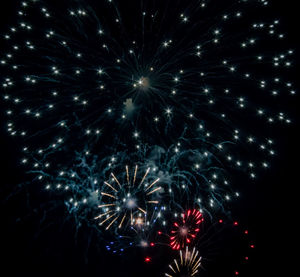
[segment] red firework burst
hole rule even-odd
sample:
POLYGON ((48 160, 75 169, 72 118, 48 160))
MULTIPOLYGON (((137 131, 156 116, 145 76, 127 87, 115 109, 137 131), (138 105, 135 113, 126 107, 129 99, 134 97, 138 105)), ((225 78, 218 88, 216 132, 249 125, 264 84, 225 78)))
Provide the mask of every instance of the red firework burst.
POLYGON ((174 250, 178 250, 183 248, 193 240, 196 236, 200 229, 199 227, 202 221, 204 220, 202 215, 198 210, 194 209, 195 210, 189 210, 185 213, 184 213, 182 217, 182 221, 180 223, 176 222, 173 224, 174 226, 172 230, 171 229, 170 245, 174 250))

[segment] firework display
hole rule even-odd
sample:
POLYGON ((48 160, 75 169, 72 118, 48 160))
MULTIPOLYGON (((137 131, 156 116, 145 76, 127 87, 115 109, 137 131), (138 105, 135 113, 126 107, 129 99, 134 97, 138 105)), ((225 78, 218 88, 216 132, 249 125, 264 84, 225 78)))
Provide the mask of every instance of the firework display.
MULTIPOLYGON (((17 11, 19 20, 9 26, 1 42, 4 48, 0 57, 2 90, 5 106, 7 132, 20 145, 21 163, 34 181, 47 191, 59 196, 69 214, 74 217, 77 227, 86 222, 99 231, 99 241, 112 241, 106 249, 119 253, 130 247, 150 248, 157 243, 173 250, 179 258, 173 259, 165 276, 198 276, 203 255, 200 241, 205 235, 202 231, 202 223, 216 221, 218 216, 230 217, 231 207, 243 191, 243 185, 251 182, 259 175, 260 169, 269 169, 272 157, 277 154, 273 130, 280 124, 290 125, 291 121, 281 105, 282 98, 292 97, 297 93, 287 71, 292 67, 294 50, 288 47, 278 18, 263 17, 270 1, 263 0, 189 1, 178 0, 172 1, 142 0, 126 1, 116 0, 94 1, 65 0, 43 1, 21 1, 17 11)), ((151 264, 152 258, 147 256, 144 261, 151 264)))

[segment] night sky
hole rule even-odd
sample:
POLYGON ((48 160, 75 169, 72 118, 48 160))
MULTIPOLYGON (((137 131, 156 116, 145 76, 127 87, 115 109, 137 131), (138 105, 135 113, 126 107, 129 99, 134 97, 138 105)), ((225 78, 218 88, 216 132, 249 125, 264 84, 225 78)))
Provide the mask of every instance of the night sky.
MULTIPOLYGON (((1 100, 1 181, 0 189, 1 219, 0 247, 1 251, 0 276, 110 276, 114 277, 155 276, 162 276, 170 261, 170 250, 163 247, 148 249, 133 248, 123 255, 115 255, 105 250, 105 243, 99 240, 97 232, 86 223, 77 230, 75 220, 69 216, 61 197, 40 189, 40 184, 31 181, 31 175, 26 173, 20 162, 20 146, 17 140, 8 135, 6 128, 5 102, 1 100), (151 262, 146 263, 144 259, 151 256, 151 262)), ((278 154, 273 160, 269 169, 260 173, 258 178, 251 182, 246 178, 238 178, 246 184, 240 189, 242 196, 232 204, 232 217, 238 220, 242 230, 247 229, 255 246, 246 265, 240 265, 243 256, 229 249, 242 249, 244 242, 238 234, 231 242, 232 248, 227 246, 219 237, 213 243, 221 242, 215 251, 219 253, 216 259, 209 260, 199 276, 234 276, 233 272, 238 266, 242 276, 273 276, 279 272, 284 276, 294 276, 298 273, 291 273, 293 266, 297 265, 296 255, 298 248, 296 244, 298 233, 297 223, 298 219, 297 213, 299 157, 298 113, 299 105, 297 95, 282 104, 284 111, 288 112, 293 123, 273 130, 278 154)), ((295 1, 287 0, 285 1, 273 1, 272 14, 278 15, 281 21, 281 27, 287 32, 289 45, 296 50, 289 78, 298 92, 299 87, 298 54, 299 16, 295 1)), ((0 24, 1 36, 14 20, 16 12, 16 1, 10 0, 8 5, 3 3, 0 9, 0 24)), ((1 69, 1 81, 5 76, 5 72, 1 69)), ((257 126, 256 133, 261 132, 257 129, 263 127, 257 126)), ((0 45, 2 55, 2 45, 0 45)))

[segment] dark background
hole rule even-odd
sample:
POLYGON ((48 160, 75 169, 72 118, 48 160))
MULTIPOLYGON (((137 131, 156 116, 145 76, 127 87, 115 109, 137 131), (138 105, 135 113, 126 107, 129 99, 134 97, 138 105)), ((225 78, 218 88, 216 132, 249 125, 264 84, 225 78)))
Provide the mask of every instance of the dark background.
MULTIPOLYGON (((22 190, 18 193, 19 184, 26 180, 19 162, 20 158, 19 147, 13 139, 6 135, 4 112, 2 108, 1 113, 1 167, 0 208, 1 212, 0 223, 0 247, 1 251, 0 268, 0 276, 155 276, 154 269, 160 265, 144 264, 142 255, 136 255, 135 260, 127 260, 123 257, 112 256, 107 252, 101 252, 95 245, 87 246, 89 241, 93 244, 94 233, 81 231, 76 237, 72 220, 65 220, 66 213, 62 206, 52 210, 52 204, 53 198, 44 193, 38 193, 38 189, 35 184, 22 185, 22 190)), ((271 165, 271 169, 261 175, 251 187, 246 188, 243 192, 241 209, 235 211, 236 216, 253 232, 256 247, 249 263, 242 276, 295 276, 300 270, 294 271, 297 265, 298 239, 298 225, 299 217, 297 213, 298 208, 299 164, 299 144, 297 108, 298 100, 290 104, 289 112, 293 122, 290 127, 280 128, 277 141, 278 155, 271 165)), ((287 32, 291 45, 296 49, 298 45, 299 19, 297 0, 274 1, 274 14, 278 15, 281 20, 281 25, 287 32)), ((0 6, 0 29, 2 35, 7 22, 11 22, 11 17, 15 16, 15 0, 0 6)), ((299 65, 295 60, 290 80, 299 88, 297 69, 299 65)), ((224 276, 221 265, 213 276, 224 276)), ((160 260, 161 265, 165 262, 160 260)))

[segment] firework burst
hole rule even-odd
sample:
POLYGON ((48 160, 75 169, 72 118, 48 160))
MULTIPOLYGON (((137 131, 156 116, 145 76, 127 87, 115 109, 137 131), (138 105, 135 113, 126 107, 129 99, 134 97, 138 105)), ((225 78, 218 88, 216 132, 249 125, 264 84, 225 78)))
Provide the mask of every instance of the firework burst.
POLYGON ((82 2, 55 1, 52 5, 44 1, 28 1, 21 4, 19 15, 23 20, 19 23, 10 27, 4 38, 6 50, 2 58, 4 100, 7 104, 7 130, 10 135, 18 138, 24 155, 21 161, 47 189, 54 188, 62 173, 73 166, 77 153, 83 153, 87 158, 87 167, 92 163, 89 157, 97 157, 99 164, 111 155, 113 160, 106 164, 110 168, 118 161, 112 157, 126 152, 133 160, 141 149, 160 149, 160 156, 165 156, 164 167, 158 166, 163 162, 152 155, 152 167, 161 168, 167 174, 178 177, 169 187, 169 191, 185 196, 178 202, 179 207, 188 198, 205 209, 220 208, 226 212, 226 203, 239 196, 239 190, 232 179, 238 169, 245 172, 252 178, 256 178, 259 168, 269 168, 272 156, 276 154, 272 130, 280 123, 292 123, 286 114, 273 109, 277 101, 295 94, 292 82, 281 73, 292 66, 293 50, 286 47, 279 20, 266 20, 262 23, 252 16, 258 9, 268 5, 267 1, 223 1, 216 6, 205 1, 175 2, 141 1, 131 1, 129 7, 121 1, 104 1, 98 4, 91 0, 82 2), (265 42, 266 54, 260 44, 265 42))
POLYGON ((157 194, 163 187, 158 186, 159 178, 156 179, 149 184, 145 183, 145 181, 150 170, 150 168, 147 169, 141 180, 137 180, 138 168, 136 164, 132 178, 130 178, 129 168, 126 165, 126 180, 120 182, 116 176, 111 172, 112 177, 110 182, 104 182, 104 183, 109 192, 101 191, 102 203, 98 207, 104 211, 94 219, 101 219, 100 225, 107 224, 106 229, 107 230, 116 222, 119 229, 123 227, 136 225, 138 227, 144 226, 147 222, 148 226, 147 217, 150 213, 148 210, 148 206, 157 205, 159 202, 157 194))
POLYGON ((179 254, 180 257, 178 259, 174 259, 173 263, 169 265, 170 270, 169 273, 165 273, 165 276, 170 277, 177 277, 182 276, 191 277, 196 276, 199 271, 199 266, 200 268, 202 258, 199 254, 199 253, 194 247, 191 251, 187 246, 184 251, 180 249, 179 254))
POLYGON ((200 230, 200 225, 203 220, 204 220, 202 215, 199 210, 194 209, 192 210, 188 210, 186 213, 182 214, 182 220, 180 223, 179 221, 174 223, 174 226, 172 230, 171 229, 170 245, 174 250, 178 250, 185 247, 185 245, 191 243, 192 240, 194 240, 197 234, 200 230))

